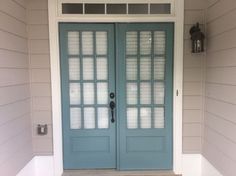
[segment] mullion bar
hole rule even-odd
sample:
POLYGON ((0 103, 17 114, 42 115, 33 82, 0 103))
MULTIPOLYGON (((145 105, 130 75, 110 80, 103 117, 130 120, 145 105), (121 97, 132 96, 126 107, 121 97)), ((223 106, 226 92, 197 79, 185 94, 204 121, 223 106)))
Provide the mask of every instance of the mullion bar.
MULTIPOLYGON (((97 79, 97 66, 96 62, 97 58, 96 51, 96 31, 93 31, 93 53, 94 69, 94 81, 93 79, 94 87, 95 88, 94 91, 95 91, 94 94, 94 104, 97 105, 97 81, 96 83, 97 79)), ((98 110, 96 106, 94 106, 95 110, 95 127, 97 130, 98 126, 98 110)))
MULTIPOLYGON (((95 83, 93 82, 98 83, 107 83, 107 80, 82 80, 84 81, 78 80, 70 80, 69 83, 82 83, 80 82, 85 83, 95 83)), ((162 82, 163 82, 163 81, 162 80, 162 82)))
MULTIPOLYGON (((167 55, 165 54, 154 54, 154 50, 152 54, 140 54, 141 57, 152 57, 150 56, 159 57, 164 57, 167 55)), ((128 58, 132 58, 138 56, 133 54, 129 54, 125 56, 128 58)), ((154 41, 151 42, 154 44, 154 41)))
MULTIPOLYGON (((145 105, 128 105, 126 106, 131 108, 138 107, 143 107, 148 108, 155 107, 153 108, 158 107, 165 107, 165 104, 157 104, 151 105, 145 104, 147 105, 143 104, 145 105)), ((75 104, 74 106, 76 106, 75 104)))
MULTIPOLYGON (((83 55, 83 57, 94 57, 94 54, 85 54, 87 55, 83 55)), ((97 54, 95 53, 97 57, 107 57, 107 55, 103 55, 97 54)), ((94 38, 93 37, 93 39, 94 39, 94 38)), ((95 44, 96 46, 96 43, 95 44)), ((73 55, 72 54, 72 56, 73 56, 73 55)))
POLYGON ((152 38, 151 43, 151 128, 154 128, 154 117, 155 119, 154 112, 154 105, 153 107, 154 103, 154 33, 155 32, 151 31, 151 40, 152 38))
POLYGON ((82 43, 82 33, 83 32, 79 31, 79 43, 80 43, 79 45, 80 49, 79 47, 80 52, 79 56, 80 60, 80 87, 81 91, 80 89, 81 99, 81 129, 84 129, 84 110, 83 106, 84 104, 84 100, 83 91, 84 93, 83 86, 83 58, 82 43))
POLYGON ((141 126, 140 121, 141 123, 140 110, 140 31, 138 31, 137 34, 137 46, 138 44, 137 49, 137 99, 138 103, 137 101, 138 113, 138 128, 142 127, 141 126))

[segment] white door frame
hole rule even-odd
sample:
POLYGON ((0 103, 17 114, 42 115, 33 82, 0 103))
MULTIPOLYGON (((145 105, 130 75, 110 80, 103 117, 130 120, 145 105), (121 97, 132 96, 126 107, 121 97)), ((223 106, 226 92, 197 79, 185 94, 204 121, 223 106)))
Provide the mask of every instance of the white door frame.
POLYGON ((174 51, 174 68, 173 97, 173 170, 175 174, 182 174, 182 103, 183 81, 183 48, 184 4, 184 0, 175 0, 175 14, 171 16, 167 17, 162 16, 160 17, 125 17, 117 16, 116 18, 112 17, 112 18, 105 16, 92 16, 80 18, 71 16, 70 17, 66 16, 65 17, 58 15, 58 0, 48 0, 49 24, 50 55, 51 71, 52 112, 53 124, 53 146, 54 172, 54 176, 61 176, 63 172, 63 159, 62 136, 62 125, 61 118, 62 120, 61 107, 61 89, 60 70, 59 47, 59 38, 58 23, 61 22, 129 22, 172 22, 175 24, 174 51))

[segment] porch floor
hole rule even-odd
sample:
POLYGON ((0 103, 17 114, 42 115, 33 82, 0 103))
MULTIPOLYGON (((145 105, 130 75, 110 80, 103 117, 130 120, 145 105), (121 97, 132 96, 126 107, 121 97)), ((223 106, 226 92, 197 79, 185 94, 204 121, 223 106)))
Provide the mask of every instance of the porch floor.
POLYGON ((171 171, 126 171, 108 170, 66 170, 65 172, 64 170, 63 176, 179 176, 181 175, 176 175, 171 171))

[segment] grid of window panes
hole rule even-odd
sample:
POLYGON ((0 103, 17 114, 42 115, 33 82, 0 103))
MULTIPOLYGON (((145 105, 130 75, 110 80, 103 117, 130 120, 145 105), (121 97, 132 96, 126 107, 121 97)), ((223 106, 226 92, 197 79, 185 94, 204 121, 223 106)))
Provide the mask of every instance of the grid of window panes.
POLYGON ((68 31, 68 56, 69 78, 69 87, 70 109, 70 129, 105 129, 109 128, 109 124, 108 97, 108 40, 107 31, 68 31))
POLYGON ((169 15, 172 13, 171 10, 172 3, 133 3, 100 3, 88 3, 84 2, 86 3, 62 3, 62 14, 84 14, 82 15, 90 14, 111 15, 132 15, 136 14, 147 15, 158 15, 160 14, 169 15))
POLYGON ((165 66, 166 36, 165 31, 127 31, 126 34, 126 95, 127 113, 126 111, 127 119, 127 129, 135 129, 140 128, 144 129, 157 128, 164 128, 165 114, 165 66))

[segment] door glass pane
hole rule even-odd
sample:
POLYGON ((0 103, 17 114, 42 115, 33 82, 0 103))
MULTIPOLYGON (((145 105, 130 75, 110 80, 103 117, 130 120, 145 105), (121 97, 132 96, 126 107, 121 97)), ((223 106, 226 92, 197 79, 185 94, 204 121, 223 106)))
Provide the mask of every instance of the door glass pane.
POLYGON ((140 79, 143 80, 151 80, 151 58, 149 57, 141 57, 140 60, 140 79))
POLYGON ((127 32, 126 35, 126 54, 129 55, 137 55, 137 41, 138 43, 137 36, 137 32, 133 31, 129 32, 127 32))
POLYGON ((160 82, 156 82, 154 86, 154 100, 155 104, 164 104, 164 100, 165 92, 164 83, 160 82))
POLYGON ((131 58, 127 58, 126 61, 126 79, 129 80, 137 80, 137 57, 133 57, 131 58))
POLYGON ((143 104, 151 104, 151 83, 141 83, 140 86, 140 103, 143 104))
POLYGON ((137 104, 137 83, 127 83, 127 104, 137 104))
POLYGON ((87 32, 82 32, 82 49, 83 55, 93 55, 93 32, 89 32, 89 31, 87 32))
POLYGON ((87 129, 94 129, 95 127, 95 112, 94 108, 84 108, 84 128, 87 129))
POLYGON ((104 108, 106 107, 102 108, 98 108, 98 128, 100 129, 104 129, 109 127, 109 119, 108 108, 104 108))
POLYGON ((162 107, 157 107, 159 108, 155 108, 154 115, 154 127, 157 128, 164 128, 164 108, 162 107))
POLYGON ((150 55, 151 53, 151 47, 152 39, 151 32, 149 31, 142 31, 144 32, 140 32, 140 54, 143 55, 150 55))
POLYGON ((155 57, 154 60, 154 79, 157 80, 164 80, 165 78, 165 58, 163 57, 155 57))
POLYGON ((160 55, 166 54, 165 53, 165 46, 166 36, 165 31, 155 31, 154 34, 154 53, 160 55))
POLYGON ((97 103, 100 104, 108 104, 108 87, 107 83, 97 83, 97 103))
POLYGON ((81 129, 81 109, 79 108, 70 108, 70 128, 73 129, 81 129))
POLYGON ((97 80, 107 80, 108 78, 108 67, 107 58, 103 57, 99 57, 96 59, 97 69, 97 80))
POLYGON ((75 31, 70 31, 72 32, 68 32, 68 54, 71 55, 78 55, 79 53, 79 32, 75 31))
POLYGON ((138 128, 138 112, 137 108, 127 108, 127 128, 130 129, 134 129, 138 128))
POLYGON ((79 58, 70 58, 69 61, 69 79, 72 80, 80 80, 80 62, 79 58))
POLYGON ((93 60, 94 62, 93 58, 83 58, 83 79, 86 80, 93 80, 94 78, 94 64, 93 60))
POLYGON ((70 83, 70 104, 75 105, 75 104, 79 104, 81 103, 80 94, 80 83, 70 83))
POLYGON ((84 83, 83 86, 83 90, 84 104, 94 104, 94 84, 92 83, 84 83))
POLYGON ((96 51, 97 55, 106 55, 107 53, 107 45, 108 47, 107 42, 107 32, 96 32, 96 51))
POLYGON ((140 121, 141 125, 140 123, 141 128, 151 128, 151 108, 141 108, 140 111, 140 117, 141 123, 140 121))

